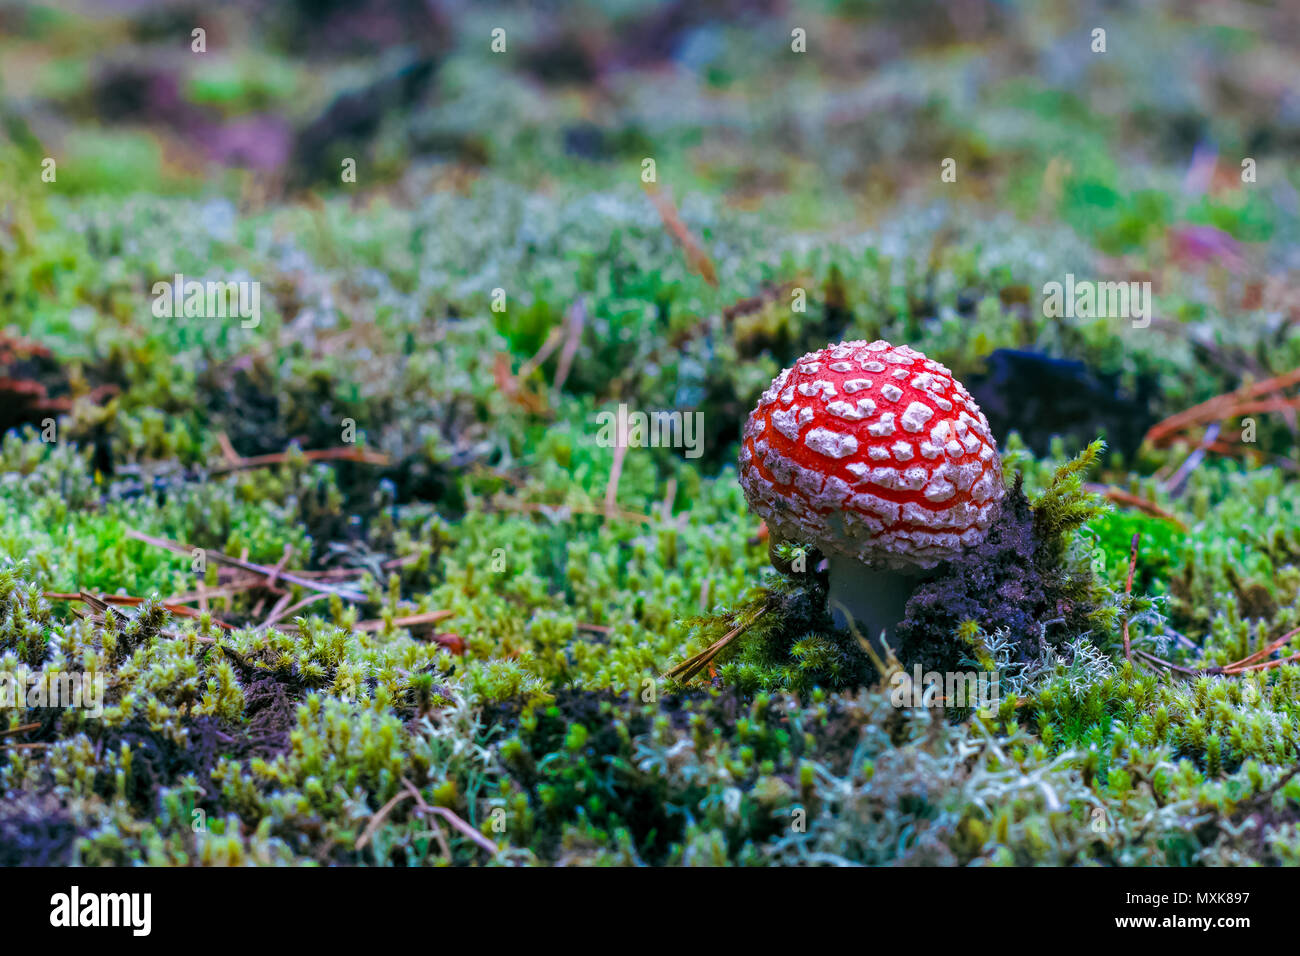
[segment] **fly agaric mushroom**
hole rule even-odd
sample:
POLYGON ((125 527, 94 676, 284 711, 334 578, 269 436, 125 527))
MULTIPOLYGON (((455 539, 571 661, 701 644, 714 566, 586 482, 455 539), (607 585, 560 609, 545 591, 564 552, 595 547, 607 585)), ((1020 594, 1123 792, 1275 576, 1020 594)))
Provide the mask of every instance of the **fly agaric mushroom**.
POLYGON ((996 516, 1004 490, 999 455, 985 416, 949 369, 907 346, 852 340, 809 353, 775 378, 749 417, 743 433, 739 479, 751 508, 783 539, 816 546, 829 561, 829 605, 835 625, 846 628, 850 621, 872 639, 891 630, 903 619, 907 600, 928 571, 984 540, 996 516))

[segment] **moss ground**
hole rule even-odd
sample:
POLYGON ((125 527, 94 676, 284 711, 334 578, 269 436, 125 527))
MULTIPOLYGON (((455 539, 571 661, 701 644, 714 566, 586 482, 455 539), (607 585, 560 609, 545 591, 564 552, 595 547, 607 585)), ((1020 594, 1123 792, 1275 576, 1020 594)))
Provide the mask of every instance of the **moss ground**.
POLYGON ((539 14, 526 5, 472 5, 439 43, 326 56, 328 14, 289 2, 247 21, 216 12, 226 37, 205 57, 157 58, 187 111, 152 103, 127 57, 90 57, 99 29, 159 52, 173 39, 146 15, 120 11, 92 31, 83 15, 30 8, 0 40, 0 675, 91 673, 104 680, 102 715, 25 700, 0 712, 0 864, 1007 864, 1222 865, 1299 862, 1300 638, 1300 497, 1292 403, 1221 418, 1216 448, 1182 471, 1204 431, 1153 441, 1150 427, 1199 403, 1300 367, 1296 189, 1300 121, 1254 64, 1286 65, 1300 25, 1279 11, 1235 30, 1198 21, 1171 4, 986 4, 971 24, 896 4, 799 4, 815 52, 789 53, 790 17, 764 4, 744 26, 713 15, 659 22, 648 2, 539 14), (816 574, 778 572, 734 475, 739 428, 763 387, 803 351, 856 337, 907 343, 949 366, 989 411, 1015 491, 999 536, 912 602, 896 653, 901 667, 997 671, 1003 694, 993 709, 901 707, 858 641, 829 627, 816 574), (1152 279, 1153 322, 1044 316, 1040 289, 1067 276, 1152 279), (176 275, 260 282, 261 322, 156 316, 151 289, 176 275), (604 448, 596 416, 619 407, 701 413, 699 448, 604 448), (272 171, 219 153, 242 121, 288 140, 272 171), (660 675, 764 609, 769 611, 687 685, 660 675), (340 132, 336 96, 361 88, 370 115, 340 132), (681 223, 670 227, 642 181, 646 157, 681 223), (1188 189, 1188 159, 1214 143, 1210 185, 1188 189), (1089 16, 1106 20, 1112 53, 1088 53, 1089 16), (296 581, 231 569, 214 554, 294 574, 296 581), (487 51, 496 24, 514 38, 506 56, 487 51), (340 158, 358 159, 358 182, 339 182, 340 158), (1258 181, 1241 182, 1240 157, 1258 159, 1258 181), (58 180, 40 181, 43 156, 58 158, 58 180), (957 182, 939 179, 944 157, 958 158, 957 182))

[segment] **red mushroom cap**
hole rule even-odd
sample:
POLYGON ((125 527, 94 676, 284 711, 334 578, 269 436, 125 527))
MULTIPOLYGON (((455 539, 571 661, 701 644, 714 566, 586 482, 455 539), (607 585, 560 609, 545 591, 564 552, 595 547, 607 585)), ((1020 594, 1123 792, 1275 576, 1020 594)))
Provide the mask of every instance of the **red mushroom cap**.
POLYGON ((884 341, 840 343, 809 354, 775 378, 744 426, 739 479, 751 507, 783 538, 815 545, 828 554, 849 556, 871 566, 888 568, 931 567, 984 540, 1004 493, 1000 460, 986 419, 965 388, 953 378, 949 369, 907 346, 895 347, 884 341))

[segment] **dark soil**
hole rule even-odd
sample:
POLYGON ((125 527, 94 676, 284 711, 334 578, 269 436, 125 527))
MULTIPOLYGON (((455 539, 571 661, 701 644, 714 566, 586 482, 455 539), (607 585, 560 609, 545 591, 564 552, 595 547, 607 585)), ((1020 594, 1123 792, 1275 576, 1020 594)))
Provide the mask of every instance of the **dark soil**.
POLYGON ((1004 627, 1020 643, 1018 659, 1025 662, 1039 656, 1040 642, 1056 643, 1058 637, 1088 631, 1087 616, 1093 608, 1079 601, 1080 582, 1067 578, 1067 572, 1048 556, 1045 544, 1035 532, 1035 518, 1028 500, 1018 482, 1004 497, 1002 513, 984 542, 947 566, 940 576, 921 585, 907 604, 907 615, 896 631, 898 658, 910 665, 920 662, 926 669, 958 670, 972 650, 955 645, 953 635, 962 622, 978 621, 986 635, 1004 627))

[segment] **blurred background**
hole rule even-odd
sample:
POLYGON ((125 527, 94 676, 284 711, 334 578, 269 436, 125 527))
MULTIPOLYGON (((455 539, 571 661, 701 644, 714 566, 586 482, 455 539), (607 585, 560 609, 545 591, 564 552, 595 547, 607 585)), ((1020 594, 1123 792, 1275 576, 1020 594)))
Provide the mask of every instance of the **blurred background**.
MULTIPOLYGON (((0 5, 4 218, 0 220, 0 299, 9 329, 47 350, 9 353, 5 427, 40 421, 51 408, 73 414, 73 436, 95 443, 101 469, 172 455, 199 461, 213 449, 208 426, 219 424, 241 454, 279 452, 290 440, 319 445, 345 415, 366 423, 370 440, 403 460, 437 433, 453 465, 508 459, 519 436, 467 435, 489 414, 479 387, 526 369, 586 408, 618 399, 708 412, 710 469, 730 461, 740 420, 759 389, 802 351, 845 337, 905 339, 950 364, 974 389, 1000 435, 1013 431, 1041 454, 1056 435, 1076 444, 1102 434, 1131 461, 1150 425, 1176 410, 1300 363, 1292 279, 1299 263, 1295 158, 1300 141, 1300 7, 1239 2, 785 2, 778 0, 568 3, 368 2, 106 2, 0 5), (154 280, 213 272, 262 281, 269 319, 256 331, 219 324, 155 322, 143 311, 154 280), (1043 317, 1041 287, 1066 277, 1152 281, 1157 298, 1153 325, 1043 317), (470 381, 428 383, 423 363, 395 390, 383 355, 435 344, 470 381), (438 322, 485 321, 456 352, 438 322), (405 406, 444 409, 439 423, 401 424, 405 406), (807 315, 786 308, 794 287, 810 291, 807 315), (508 311, 490 311, 492 289, 509 295, 508 311), (40 180, 45 157, 57 163, 57 181, 40 180), (561 367, 555 336, 575 344, 561 367), (940 179, 945 158, 955 160, 955 183, 940 179)), ((1294 440, 1289 420, 1267 424, 1253 452, 1286 457, 1294 440)), ((399 480, 441 493, 427 461, 399 480)))

